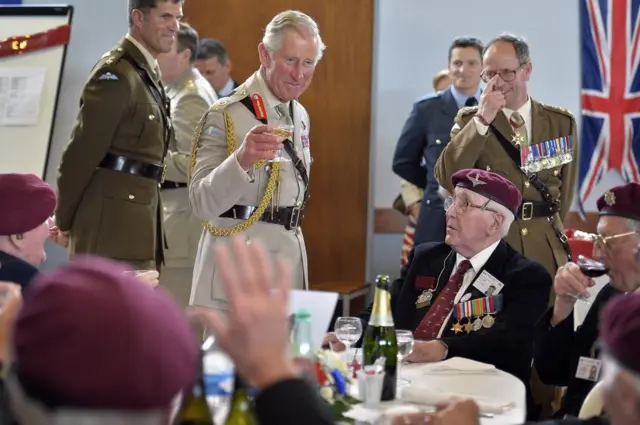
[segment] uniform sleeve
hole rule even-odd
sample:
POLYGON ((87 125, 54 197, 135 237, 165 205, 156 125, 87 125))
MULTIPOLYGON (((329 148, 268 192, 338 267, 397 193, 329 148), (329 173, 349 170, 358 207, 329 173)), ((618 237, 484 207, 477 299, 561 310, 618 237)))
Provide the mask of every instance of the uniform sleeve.
POLYGON ((418 187, 412 184, 405 180, 402 180, 400 187, 400 194, 405 205, 409 207, 414 204, 421 201, 423 199, 424 191, 418 187))
POLYGON ((330 410, 314 389, 308 383, 301 379, 291 379, 279 382, 265 389, 257 395, 255 402, 256 412, 258 422, 264 424, 293 425, 334 425, 330 410))
POLYGON ((216 110, 211 110, 202 118, 204 122, 201 134, 194 137, 194 149, 192 153, 192 159, 195 163, 190 173, 189 190, 190 205, 194 215, 204 221, 210 221, 215 219, 232 207, 255 182, 251 177, 251 173, 242 169, 236 157, 237 151, 227 157, 226 131, 223 112, 216 110))
POLYGON ((549 385, 563 386, 567 386, 571 378, 572 373, 571 366, 571 358, 573 350, 575 336, 574 329, 573 312, 566 319, 555 326, 551 326, 551 317, 553 313, 553 308, 552 306, 537 324, 534 348, 534 365, 542 382, 549 385))
POLYGON ((444 187, 448 192, 453 193, 453 188, 451 182, 451 176, 459 170, 474 167, 481 153, 485 149, 487 140, 489 136, 488 132, 483 135, 480 134, 470 114, 463 115, 461 110, 455 119, 455 123, 451 131, 451 139, 440 155, 436 163, 434 171, 434 175, 440 186, 444 187))
POLYGON ((410 114, 404 125, 394 153, 392 168, 395 174, 424 190, 426 186, 427 180, 427 167, 421 164, 424 150, 426 129, 427 124, 426 120, 419 107, 420 103, 415 103, 410 114))
POLYGON ((171 181, 182 182, 187 182, 190 159, 191 145, 198 122, 206 112, 210 106, 201 96, 195 93, 189 93, 179 98, 177 103, 174 107, 174 111, 172 119, 175 134, 176 150, 168 152, 165 162, 166 166, 166 179, 171 181))
POLYGON ((562 170, 562 178, 561 195, 560 197, 561 203, 560 217, 563 222, 573 203, 575 194, 577 190, 577 183, 580 148, 578 137, 577 128, 575 119, 571 118, 571 130, 573 153, 573 161, 565 165, 562 170))
POLYGON ((131 93, 131 89, 125 76, 120 76, 117 71, 104 69, 95 73, 86 85, 81 96, 80 107, 76 125, 71 135, 71 139, 62 156, 57 178, 58 202, 55 213, 56 223, 62 231, 67 231, 72 227, 76 211, 84 192, 96 168, 100 163, 109 149, 119 124, 127 112, 131 93))

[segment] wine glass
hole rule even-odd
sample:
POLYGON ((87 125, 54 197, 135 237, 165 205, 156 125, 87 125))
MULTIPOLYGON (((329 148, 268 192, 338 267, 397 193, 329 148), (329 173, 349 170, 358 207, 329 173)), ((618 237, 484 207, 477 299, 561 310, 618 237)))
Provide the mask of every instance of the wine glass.
POLYGON ((363 332, 362 321, 357 317, 338 317, 334 327, 334 332, 339 341, 345 345, 346 358, 348 367, 352 366, 353 361, 349 362, 349 348, 359 340, 363 332))
MULTIPOLYGON (((289 124, 276 124, 272 133, 272 135, 276 136, 281 143, 288 139, 293 140, 294 126, 289 124)), ((268 162, 292 162, 289 158, 282 156, 282 149, 279 149, 275 151, 276 153, 276 157, 268 162)))
POLYGON ((415 343, 413 333, 409 330, 396 330, 396 336, 398 349, 397 360, 397 373, 399 382, 404 384, 408 384, 411 382, 400 377, 401 366, 404 361, 413 351, 415 343))

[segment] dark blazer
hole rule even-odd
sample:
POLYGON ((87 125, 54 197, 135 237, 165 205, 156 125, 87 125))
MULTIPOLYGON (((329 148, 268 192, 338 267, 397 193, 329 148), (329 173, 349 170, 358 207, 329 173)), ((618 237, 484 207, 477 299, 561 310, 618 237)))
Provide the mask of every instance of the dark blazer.
POLYGON ((593 418, 585 419, 572 418, 562 419, 558 419, 541 422, 528 422, 523 425, 611 425, 610 421, 606 418, 602 417, 591 417, 593 418))
MULTIPOLYGON (((547 306, 552 281, 551 277, 541 264, 526 258, 512 248, 502 240, 477 276, 485 270, 505 285, 500 292, 503 296, 503 310, 495 316, 495 324, 489 329, 484 328, 476 332, 456 334, 450 329, 455 322, 452 316, 445 325, 442 340, 448 347, 448 357, 463 357, 490 364, 519 378, 528 388, 533 354, 533 340, 535 325, 544 313, 547 306)), ((434 301, 448 281, 456 261, 456 256, 451 247, 444 243, 426 243, 418 246, 410 253, 408 263, 402 268, 400 278, 392 283, 391 291, 393 316, 396 329, 404 329, 415 330, 423 318, 428 313, 429 307, 416 309, 416 301, 423 289, 416 289, 416 283, 421 282, 430 277, 437 282, 437 288, 434 294, 434 301)), ((471 294, 471 299, 483 298, 484 294, 475 288, 472 283, 465 292, 471 294)), ((361 319, 368 323, 372 306, 362 314, 361 319)))
POLYGON ((38 273, 38 269, 29 263, 21 259, 0 250, 0 281, 4 281, 14 283, 20 285, 22 289, 26 288, 30 282, 38 273))
POLYGON ((167 106, 154 96, 154 90, 163 97, 162 102, 168 102, 162 85, 140 50, 125 37, 118 44, 99 61, 92 71, 82 93, 77 121, 69 143, 64 152, 58 170, 58 203, 55 213, 56 221, 61 230, 70 231, 69 251, 71 256, 78 254, 92 254, 128 262, 137 269, 149 269, 154 261, 158 268, 163 258, 162 214, 159 198, 158 180, 97 167, 108 153, 158 165, 162 165, 171 129, 170 123, 165 124, 163 115, 168 116, 167 106), (137 66, 141 68, 146 80, 136 71, 137 66))
POLYGON ((439 185, 434 176, 435 165, 444 147, 448 144, 455 117, 458 111, 458 107, 449 87, 441 92, 427 95, 414 103, 412 110, 403 128, 395 150, 392 169, 400 177, 424 190, 424 196, 414 238, 416 244, 424 242, 443 242, 445 235, 445 213, 443 209, 443 202, 438 193, 439 185))
POLYGON ((561 407, 555 416, 560 417, 567 415, 577 416, 584 400, 595 384, 594 382, 577 378, 575 376, 580 357, 597 358, 599 354, 597 342, 600 317, 602 311, 610 299, 622 293, 608 284, 598 293, 581 326, 574 332, 574 325, 573 314, 569 315, 565 320, 554 327, 550 327, 550 320, 553 312, 551 307, 541 319, 536 329, 534 365, 542 382, 548 384, 567 388, 561 407))
POLYGON ((320 398, 317 392, 306 382, 301 379, 289 379, 275 384, 261 391, 255 399, 255 409, 258 422, 265 425, 273 424, 282 425, 334 425, 328 405, 320 398))

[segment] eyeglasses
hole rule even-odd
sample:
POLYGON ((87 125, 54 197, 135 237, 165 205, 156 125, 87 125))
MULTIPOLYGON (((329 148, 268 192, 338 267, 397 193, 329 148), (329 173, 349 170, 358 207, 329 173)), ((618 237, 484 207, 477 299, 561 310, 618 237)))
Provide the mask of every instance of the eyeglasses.
POLYGON ((458 213, 465 213, 469 207, 475 208, 481 210, 493 212, 497 212, 497 211, 487 208, 487 206, 491 200, 487 200, 483 205, 477 205, 470 202, 468 198, 458 198, 454 196, 447 196, 444 201, 444 210, 448 211, 453 205, 458 213))
POLYGON ((514 80, 517 72, 523 68, 528 62, 526 62, 518 67, 517 69, 511 70, 506 70, 497 72, 495 71, 484 71, 481 73, 481 77, 484 82, 487 83, 498 74, 502 80, 506 82, 510 82, 514 80))
POLYGON ((589 236, 594 243, 599 249, 603 250, 610 246, 611 241, 621 238, 633 235, 639 233, 635 231, 631 231, 627 232, 610 236, 604 236, 597 234, 589 234, 589 236))

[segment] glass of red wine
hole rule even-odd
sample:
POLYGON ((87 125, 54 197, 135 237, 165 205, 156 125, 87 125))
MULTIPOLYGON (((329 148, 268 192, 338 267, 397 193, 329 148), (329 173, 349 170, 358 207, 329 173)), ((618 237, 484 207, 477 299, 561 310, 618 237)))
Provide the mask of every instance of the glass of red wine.
MULTIPOLYGON (((609 272, 608 268, 602 263, 598 261, 579 255, 577 261, 578 266, 579 266, 582 273, 586 276, 591 279, 603 276, 609 272)), ((572 297, 578 300, 586 303, 591 304, 587 297, 581 294, 568 294, 572 297)))

